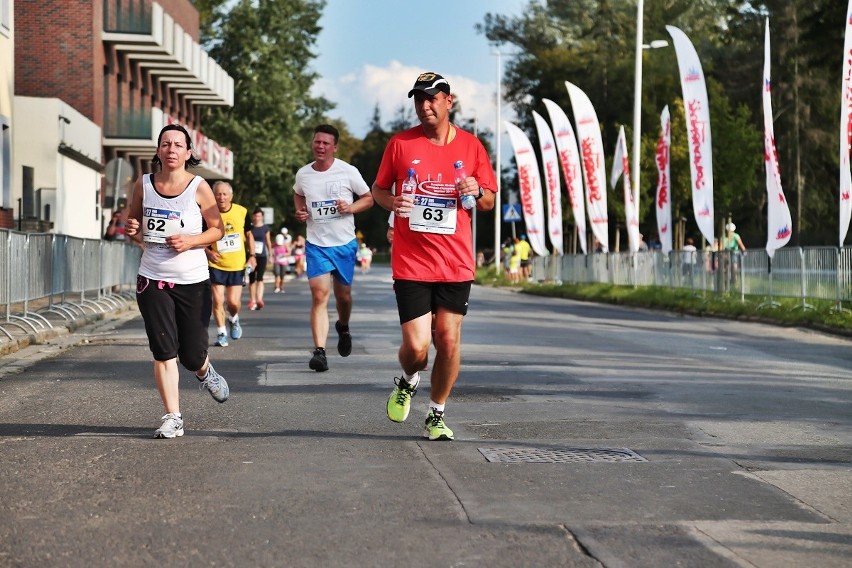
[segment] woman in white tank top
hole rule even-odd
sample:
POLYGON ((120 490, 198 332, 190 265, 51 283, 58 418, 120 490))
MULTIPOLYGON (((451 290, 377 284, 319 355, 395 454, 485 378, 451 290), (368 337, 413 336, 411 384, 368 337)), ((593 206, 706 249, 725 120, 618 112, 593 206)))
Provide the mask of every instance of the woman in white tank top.
POLYGON ((173 438, 184 434, 184 423, 179 404, 179 363, 192 372, 218 403, 225 402, 230 394, 226 380, 213 369, 207 351, 209 341, 207 328, 211 312, 211 296, 205 248, 223 237, 223 224, 210 186, 204 179, 187 171, 186 166, 194 166, 201 162, 192 155, 191 139, 187 131, 179 124, 169 124, 161 130, 153 163, 160 166, 160 172, 141 175, 134 184, 125 231, 127 237, 141 243, 143 250, 137 281, 137 302, 144 320, 150 348, 154 357, 154 378, 166 412, 160 428, 155 431, 155 438, 173 438))

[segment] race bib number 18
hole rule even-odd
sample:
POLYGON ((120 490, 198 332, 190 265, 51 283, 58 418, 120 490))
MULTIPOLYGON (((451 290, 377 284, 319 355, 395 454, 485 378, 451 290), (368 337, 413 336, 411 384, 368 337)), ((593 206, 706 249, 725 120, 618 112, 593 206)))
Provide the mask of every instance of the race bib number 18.
POLYGON ((221 254, 231 252, 235 252, 243 249, 241 238, 239 233, 232 233, 230 234, 225 234, 223 238, 216 243, 216 251, 221 254))

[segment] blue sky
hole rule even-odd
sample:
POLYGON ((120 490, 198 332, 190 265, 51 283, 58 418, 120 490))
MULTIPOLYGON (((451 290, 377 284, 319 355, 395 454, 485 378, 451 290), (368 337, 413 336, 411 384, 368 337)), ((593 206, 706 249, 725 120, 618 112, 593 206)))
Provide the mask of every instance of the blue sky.
MULTIPOLYGON (((475 24, 483 22, 486 12, 519 15, 530 0, 458 0, 442 3, 407 0, 328 0, 320 24, 323 28, 316 45, 317 56, 312 67, 322 76, 314 88, 314 94, 322 95, 338 105, 330 116, 343 119, 357 137, 365 134, 375 106, 378 102, 384 125, 393 118, 399 106, 411 104, 406 95, 420 71, 435 71, 444 75, 459 98, 464 117, 476 119, 484 128, 495 129, 496 113, 497 59, 485 36, 474 31, 475 24)), ((501 113, 504 120, 512 118, 511 109, 504 105, 501 113)), ((512 51, 508 45, 503 51, 512 51)))

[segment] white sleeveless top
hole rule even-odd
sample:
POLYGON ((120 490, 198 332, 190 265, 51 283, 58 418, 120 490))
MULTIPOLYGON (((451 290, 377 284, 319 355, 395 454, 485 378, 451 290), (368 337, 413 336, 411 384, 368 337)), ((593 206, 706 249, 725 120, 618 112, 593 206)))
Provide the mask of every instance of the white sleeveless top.
POLYGON ((198 235, 202 233, 202 219, 201 210, 196 199, 197 189, 203 178, 196 175, 180 195, 172 197, 163 196, 157 192, 152 182, 153 174, 143 176, 142 218, 140 227, 142 231, 144 249, 140 264, 139 275, 156 280, 161 280, 177 284, 192 284, 208 280, 209 274, 207 258, 202 248, 197 248, 179 253, 161 242, 165 237, 175 234, 198 235))

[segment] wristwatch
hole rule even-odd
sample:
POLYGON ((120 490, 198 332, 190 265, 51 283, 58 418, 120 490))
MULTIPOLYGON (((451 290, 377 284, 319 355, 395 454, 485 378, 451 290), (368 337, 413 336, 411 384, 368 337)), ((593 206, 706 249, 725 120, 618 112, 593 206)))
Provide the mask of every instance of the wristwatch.
POLYGON ((484 195, 484 191, 480 186, 478 190, 479 191, 478 195, 475 196, 476 201, 477 200, 481 199, 484 195))

